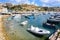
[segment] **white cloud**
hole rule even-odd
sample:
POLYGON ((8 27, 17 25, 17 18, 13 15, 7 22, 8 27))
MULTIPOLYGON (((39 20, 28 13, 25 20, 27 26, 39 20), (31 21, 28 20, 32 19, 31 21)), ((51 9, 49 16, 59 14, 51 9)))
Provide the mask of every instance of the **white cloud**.
POLYGON ((40 0, 40 3, 41 1, 43 5, 41 6, 49 6, 49 5, 52 6, 56 6, 60 4, 60 0, 40 0), (48 5, 47 5, 47 4, 48 4, 48 5))
MULTIPOLYGON (((14 0, 17 2, 21 2, 21 0, 14 0)), ((26 0, 24 0, 24 1, 25 1, 26 0)))
POLYGON ((34 2, 37 0, 33 0, 30 4, 38 6, 40 6, 36 3, 34 2))
POLYGON ((15 4, 17 3, 22 4, 30 4, 38 6, 38 4, 34 2, 37 0, 32 0, 32 2, 29 1, 31 0, 9 0, 16 3, 15 4))
POLYGON ((52 7, 50 5, 44 4, 41 6, 46 7, 52 7))
POLYGON ((40 0, 40 2, 47 3, 56 3, 54 4, 59 3, 60 3, 60 0, 40 0))
POLYGON ((40 5, 36 4, 34 5, 38 6, 40 5))
POLYGON ((30 3, 34 5, 35 3, 36 2, 32 2, 30 3))
POLYGON ((30 1, 28 0, 10 0, 10 1, 22 4, 30 4, 30 1))
POLYGON ((50 1, 48 0, 40 0, 41 2, 48 3, 50 1))
POLYGON ((48 5, 44 4, 42 6, 44 7, 48 5))
POLYGON ((60 0, 57 0, 57 2, 60 2, 60 0))

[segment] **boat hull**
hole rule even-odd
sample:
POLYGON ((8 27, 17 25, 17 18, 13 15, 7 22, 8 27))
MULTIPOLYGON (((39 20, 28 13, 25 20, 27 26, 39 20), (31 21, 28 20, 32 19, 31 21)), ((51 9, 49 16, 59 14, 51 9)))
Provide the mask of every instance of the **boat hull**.
POLYGON ((48 33, 44 32, 46 33, 42 32, 37 31, 39 32, 34 31, 36 30, 32 30, 29 28, 26 30, 28 31, 35 34, 40 35, 45 35, 50 34, 49 30, 48 33))
POLYGON ((53 27, 53 24, 47 25, 49 24, 44 23, 43 26, 43 27, 51 29, 56 29, 54 25, 53 27))
POLYGON ((58 24, 60 23, 60 21, 52 20, 48 19, 47 22, 47 23, 58 24))

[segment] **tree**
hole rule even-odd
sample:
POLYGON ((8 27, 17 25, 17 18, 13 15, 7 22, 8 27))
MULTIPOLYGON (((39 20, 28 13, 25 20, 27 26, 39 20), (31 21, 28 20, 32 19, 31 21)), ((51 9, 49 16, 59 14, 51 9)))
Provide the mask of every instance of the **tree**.
POLYGON ((26 9, 26 11, 31 11, 28 9, 26 9))
POLYGON ((48 7, 43 7, 43 8, 46 12, 48 9, 48 7))
POLYGON ((23 8, 19 5, 17 6, 18 10, 21 10, 23 8))

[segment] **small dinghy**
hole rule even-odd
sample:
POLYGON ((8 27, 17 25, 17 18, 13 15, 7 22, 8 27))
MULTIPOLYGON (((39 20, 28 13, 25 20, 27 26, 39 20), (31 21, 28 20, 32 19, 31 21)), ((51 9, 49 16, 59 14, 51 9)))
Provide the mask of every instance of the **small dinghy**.
POLYGON ((21 26, 25 26, 28 22, 29 21, 25 21, 20 24, 21 26))
POLYGON ((50 34, 50 31, 43 29, 39 29, 41 28, 31 26, 31 27, 27 29, 29 31, 33 33, 41 35, 50 34))

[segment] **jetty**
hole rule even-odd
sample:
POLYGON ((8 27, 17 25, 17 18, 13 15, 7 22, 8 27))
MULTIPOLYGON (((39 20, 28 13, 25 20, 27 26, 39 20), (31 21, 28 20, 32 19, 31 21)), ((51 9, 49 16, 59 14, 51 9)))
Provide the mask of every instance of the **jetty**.
POLYGON ((60 32, 59 28, 56 32, 49 37, 49 40, 60 40, 60 38, 58 36, 59 31, 60 32))
POLYGON ((0 40, 10 40, 5 29, 4 22, 4 20, 9 16, 7 15, 0 15, 0 40))

